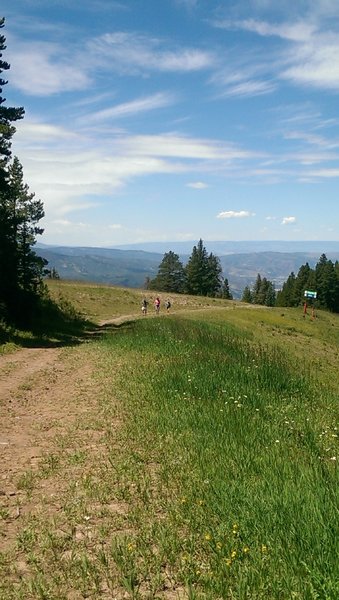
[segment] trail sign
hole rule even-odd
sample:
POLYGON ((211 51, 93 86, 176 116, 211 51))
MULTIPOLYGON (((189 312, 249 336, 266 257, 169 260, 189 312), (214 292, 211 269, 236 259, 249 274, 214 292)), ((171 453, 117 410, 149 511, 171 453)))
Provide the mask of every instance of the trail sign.
POLYGON ((309 298, 311 298, 316 299, 317 297, 317 293, 316 291, 306 290, 304 292, 304 297, 309 298))

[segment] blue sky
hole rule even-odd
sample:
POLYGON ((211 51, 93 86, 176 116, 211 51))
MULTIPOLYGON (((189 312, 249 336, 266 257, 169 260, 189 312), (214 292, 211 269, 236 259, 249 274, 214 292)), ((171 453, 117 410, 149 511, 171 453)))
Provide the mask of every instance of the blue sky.
POLYGON ((25 106, 25 120, 18 122, 12 149, 23 165, 26 184, 43 201, 46 215, 42 224, 46 230, 40 241, 53 244, 108 246, 147 241, 232 240, 339 240, 339 2, 335 0, 239 0, 80 0, 1 0, 1 13, 6 19, 4 31, 8 44, 3 56, 11 65, 5 90, 6 106, 25 106))

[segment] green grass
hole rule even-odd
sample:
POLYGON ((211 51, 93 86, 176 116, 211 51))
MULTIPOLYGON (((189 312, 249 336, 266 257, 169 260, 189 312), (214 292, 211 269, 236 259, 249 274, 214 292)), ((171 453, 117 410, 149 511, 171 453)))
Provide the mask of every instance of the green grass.
MULTIPOLYGON (((0 553, 0 600, 69 600, 127 598, 135 600, 177 598, 201 600, 336 600, 339 596, 338 559, 338 368, 339 316, 320 312, 315 321, 304 320, 300 311, 292 309, 263 309, 208 299, 175 297, 171 314, 155 318, 143 318, 115 328, 89 343, 64 349, 64 361, 70 371, 79 363, 95 365, 92 385, 81 385, 71 410, 79 409, 79 416, 64 430, 59 430, 36 469, 20 474, 17 482, 20 523, 15 546, 0 553)), ((141 291, 96 286, 56 283, 54 292, 94 322, 122 314, 140 315, 141 291)), ((0 510, 0 525, 17 517, 5 504, 0 510)))
MULTIPOLYGON (((336 502, 336 464, 334 458, 337 454, 336 397, 330 394, 316 395, 307 372, 303 374, 281 350, 250 343, 242 333, 235 335, 234 329, 184 320, 139 323, 128 333, 106 339, 108 365, 110 353, 126 356, 125 366, 120 373, 119 388, 124 391, 126 418, 126 438, 131 449, 130 477, 134 479, 136 490, 126 489, 127 500, 135 504, 134 572, 136 580, 161 578, 160 564, 164 563, 174 579, 192 591, 191 598, 335 598, 339 592, 337 563, 338 516, 336 502)), ((129 567, 122 561, 122 574, 129 567)))

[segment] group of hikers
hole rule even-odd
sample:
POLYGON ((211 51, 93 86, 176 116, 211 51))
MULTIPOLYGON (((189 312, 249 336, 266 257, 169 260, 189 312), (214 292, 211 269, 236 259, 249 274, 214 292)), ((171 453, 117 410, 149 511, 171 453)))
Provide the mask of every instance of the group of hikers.
MULTIPOLYGON (((160 296, 157 296, 154 301, 154 306, 156 314, 159 314, 160 310, 161 301, 159 297, 160 296)), ((144 316, 148 315, 147 314, 148 306, 149 303, 145 297, 142 302, 142 304, 141 309, 144 316)), ((169 312, 171 307, 171 303, 169 299, 166 300, 165 307, 168 314, 169 312)))

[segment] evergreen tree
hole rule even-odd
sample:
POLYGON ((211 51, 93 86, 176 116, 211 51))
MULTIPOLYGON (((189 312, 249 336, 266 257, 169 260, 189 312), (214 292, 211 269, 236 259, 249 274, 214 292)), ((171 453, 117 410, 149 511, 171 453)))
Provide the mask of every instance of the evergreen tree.
POLYGON ((222 285, 222 281, 221 277, 222 269, 219 258, 213 254, 211 252, 207 260, 208 271, 207 280, 208 289, 205 294, 208 296, 214 297, 221 294, 220 293, 222 285))
POLYGON ((17 285, 25 292, 36 292, 41 285, 45 266, 48 262, 37 255, 32 249, 36 242, 36 235, 43 234, 43 229, 37 225, 44 215, 43 204, 40 200, 34 200, 35 194, 29 192, 29 188, 23 181, 23 170, 18 158, 14 157, 13 163, 8 167, 9 179, 9 194, 8 194, 12 227, 13 245, 16 249, 15 253, 17 280, 17 285))
POLYGON ((261 304, 260 299, 261 301, 260 294, 260 290, 262 282, 261 276, 258 272, 255 283, 253 287, 252 293, 253 303, 257 304, 261 304))
POLYGON ((233 296, 230 290, 228 279, 225 277, 222 284, 220 295, 221 298, 229 300, 233 300, 233 296))
POLYGON ((335 266, 331 260, 327 259, 326 255, 322 254, 315 268, 315 275, 317 295, 317 302, 321 308, 325 308, 332 311, 336 309, 337 288, 338 284, 336 273, 335 266))
POLYGON ((288 307, 295 306, 295 275, 292 271, 287 280, 283 285, 281 290, 278 291, 276 301, 276 306, 288 307))
POLYGON ((247 303, 253 303, 253 296, 251 290, 249 286, 245 286, 242 296, 241 301, 247 303))
MULTIPOLYGON (((15 128, 12 123, 22 118, 25 110, 21 108, 6 107, 4 104, 6 100, 2 94, 3 88, 8 82, 2 78, 2 73, 10 68, 9 64, 2 60, 3 52, 6 48, 5 42, 6 38, 0 34, 0 310, 4 311, 10 304, 16 293, 17 283, 16 263, 15 226, 10 210, 8 164, 11 156, 11 139, 15 132, 15 128)), ((4 19, 0 18, 0 29, 4 28, 4 19)))
POLYGON ((177 254, 171 251, 165 254, 159 267, 157 275, 154 279, 149 282, 148 289, 152 289, 176 293, 183 293, 185 286, 185 270, 177 254))
POLYGON ((206 296, 208 292, 208 257, 206 249, 203 244, 202 238, 200 239, 197 246, 193 246, 192 252, 185 269, 186 275, 186 290, 188 294, 206 296))
MULTIPOLYGON (((276 295, 273 283, 265 277, 262 278, 260 274, 258 274, 252 292, 250 292, 251 296, 249 295, 249 291, 245 288, 243 296, 248 297, 247 298, 251 297, 253 303, 268 306, 274 306, 276 301, 276 295)), ((247 299, 242 301, 248 301, 247 299)))
POLYGON ((263 304, 266 306, 271 307, 275 306, 276 300, 276 294, 275 290, 274 285, 271 281, 267 280, 267 278, 263 278, 262 284, 263 292, 263 304))
POLYGON ((295 280, 294 293, 294 306, 298 306, 300 304, 304 301, 304 293, 307 288, 308 290, 308 282, 310 278, 311 273, 311 269, 307 261, 306 264, 301 266, 298 272, 297 276, 295 280))
POLYGON ((192 252, 185 269, 186 275, 186 292, 193 295, 210 296, 215 296, 220 292, 221 284, 221 273, 222 271, 218 257, 212 254, 208 255, 201 239, 200 239, 197 246, 194 246, 192 252))

